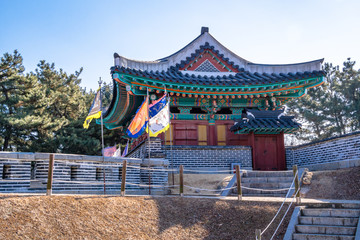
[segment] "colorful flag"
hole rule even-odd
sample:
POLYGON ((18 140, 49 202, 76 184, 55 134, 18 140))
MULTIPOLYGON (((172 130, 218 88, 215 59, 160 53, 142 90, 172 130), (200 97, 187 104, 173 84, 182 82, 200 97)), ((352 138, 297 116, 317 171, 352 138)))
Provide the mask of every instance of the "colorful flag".
POLYGON ((129 142, 130 141, 128 141, 126 146, 122 154, 122 157, 124 157, 128 154, 129 142))
POLYGON ((127 135, 132 138, 136 138, 140 136, 143 132, 147 126, 148 121, 149 117, 148 101, 148 97, 146 97, 146 98, 142 104, 138 109, 134 118, 130 124, 127 130, 127 135))
POLYGON ((103 156, 106 157, 111 157, 113 156, 117 149, 116 150, 116 146, 112 146, 114 147, 108 147, 103 150, 103 156))
POLYGON ((115 152, 113 155, 113 157, 120 157, 121 155, 121 145, 119 145, 119 147, 115 152))
POLYGON ((150 118, 147 130, 147 131, 151 137, 155 137, 159 134, 166 131, 169 127, 170 123, 169 110, 169 104, 167 100, 166 93, 164 96, 149 106, 149 114, 150 118), (148 131, 149 128, 150 131, 148 131))
POLYGON ((97 91, 96 95, 91 106, 89 113, 84 122, 83 127, 87 129, 89 126, 89 125, 93 118, 95 118, 96 119, 101 117, 101 112, 102 114, 101 107, 101 96, 100 92, 101 88, 100 87, 97 91))

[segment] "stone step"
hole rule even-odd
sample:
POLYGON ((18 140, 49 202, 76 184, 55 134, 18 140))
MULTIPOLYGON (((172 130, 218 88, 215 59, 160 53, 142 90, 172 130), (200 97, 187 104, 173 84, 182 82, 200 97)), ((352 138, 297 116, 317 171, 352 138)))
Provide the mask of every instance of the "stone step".
POLYGON ((252 177, 246 178, 248 177, 244 177, 240 180, 245 183, 251 182, 254 183, 280 183, 278 182, 285 183, 283 182, 292 184, 293 178, 294 177, 252 177))
POLYGON ((306 208, 301 210, 301 212, 303 216, 325 217, 359 217, 360 215, 360 209, 343 209, 337 208, 339 209, 329 208, 306 208))
POLYGON ((296 232, 303 233, 318 234, 322 234, 341 235, 355 235, 356 229, 356 227, 333 226, 324 225, 296 225, 296 232))
POLYGON ((330 217, 308 217, 300 216, 299 219, 299 223, 307 225, 308 224, 323 225, 342 226, 349 226, 356 227, 358 222, 358 218, 350 218, 330 217))
POLYGON ((244 177, 293 177, 293 172, 291 171, 246 171, 248 172, 244 173, 244 177))
POLYGON ((355 240, 355 236, 343 235, 333 235, 315 234, 308 234, 294 233, 293 236, 293 240, 355 240))

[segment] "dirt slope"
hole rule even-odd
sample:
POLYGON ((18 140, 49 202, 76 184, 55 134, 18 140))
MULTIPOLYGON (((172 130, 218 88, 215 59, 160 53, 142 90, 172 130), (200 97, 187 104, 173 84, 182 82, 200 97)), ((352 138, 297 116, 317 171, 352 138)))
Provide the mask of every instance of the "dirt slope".
POLYGON ((360 167, 354 167, 352 168, 342 169, 331 171, 319 171, 313 172, 314 174, 310 185, 303 185, 303 190, 306 198, 332 199, 360 200, 360 167))
MULTIPOLYGON (((0 239, 254 239, 254 233, 256 228, 264 229, 276 212, 281 203, 264 203, 228 201, 209 199, 194 199, 174 197, 149 198, 145 197, 124 197, 80 196, 18 196, 0 195, 0 239)), ((274 224, 264 235, 264 239, 268 239, 278 225, 274 224)), ((284 228, 279 229, 284 232, 284 228)))

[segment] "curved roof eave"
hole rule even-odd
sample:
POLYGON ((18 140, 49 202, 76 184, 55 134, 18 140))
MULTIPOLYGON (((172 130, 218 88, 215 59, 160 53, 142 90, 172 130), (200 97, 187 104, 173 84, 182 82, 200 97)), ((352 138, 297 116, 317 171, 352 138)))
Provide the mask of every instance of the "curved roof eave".
POLYGON ((167 71, 170 67, 174 66, 187 58, 203 45, 207 43, 223 54, 224 58, 228 58, 241 68, 242 68, 246 71, 262 73, 270 73, 268 74, 276 73, 303 72, 308 71, 308 72, 321 70, 321 65, 324 59, 320 59, 306 62, 291 64, 260 64, 251 62, 235 54, 224 46, 218 41, 207 31, 203 32, 196 38, 180 50, 166 57, 152 61, 142 61, 129 59, 114 53, 115 66, 119 66, 131 69, 146 71, 167 71))

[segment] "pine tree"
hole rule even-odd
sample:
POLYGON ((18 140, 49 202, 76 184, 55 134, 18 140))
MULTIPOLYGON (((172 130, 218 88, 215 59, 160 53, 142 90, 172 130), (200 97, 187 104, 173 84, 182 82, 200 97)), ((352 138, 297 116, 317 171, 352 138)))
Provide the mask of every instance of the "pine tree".
POLYGON ((353 69, 355 62, 348 60, 344 63, 344 67, 341 72, 338 66, 334 66, 330 63, 324 63, 324 69, 326 75, 324 84, 316 88, 309 89, 308 93, 304 97, 290 101, 287 106, 289 114, 294 114, 303 125, 302 129, 297 134, 298 139, 306 141, 318 140, 334 136, 345 134, 360 129, 360 72, 353 69))
POLYGON ((25 140, 29 133, 21 121, 27 114, 27 108, 26 108, 28 97, 27 90, 35 87, 36 83, 36 79, 29 75, 24 75, 23 57, 15 50, 13 54, 4 53, 6 54, 1 58, 0 69, 0 130, 1 148, 3 151, 16 149, 17 145, 22 144, 25 140))

